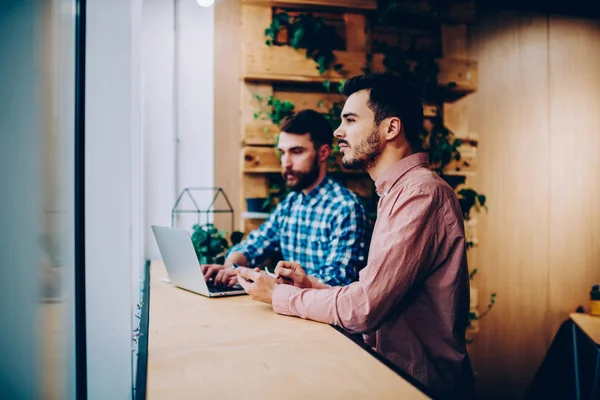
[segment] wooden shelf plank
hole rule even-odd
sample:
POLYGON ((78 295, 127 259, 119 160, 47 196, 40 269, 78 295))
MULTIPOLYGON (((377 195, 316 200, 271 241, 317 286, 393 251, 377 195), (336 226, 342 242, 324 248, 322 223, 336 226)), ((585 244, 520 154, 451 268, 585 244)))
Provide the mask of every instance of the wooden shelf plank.
MULTIPOLYGON (((281 173, 281 165, 279 157, 275 148, 273 147, 263 147, 247 146, 242 149, 242 172, 251 174, 270 173, 281 173)), ((340 167, 338 168, 330 168, 330 172, 340 171, 345 174, 358 176, 368 174, 363 170, 349 170, 340 167)), ((338 165, 340 165, 341 155, 338 155, 338 165)))
POLYGON ((312 109, 321 113, 327 113, 334 102, 339 102, 344 103, 345 99, 344 95, 333 93, 298 92, 292 91, 280 91, 276 90, 273 96, 283 101, 291 101, 295 106, 296 110, 312 109))
POLYGON ((446 170, 448 171, 444 171, 444 174, 448 176, 456 176, 473 177, 477 176, 477 172, 475 171, 466 171, 464 170, 458 171, 446 170))
MULTIPOLYGON (((366 60, 366 53, 361 52, 335 51, 336 61, 344 66, 341 72, 328 70, 321 76, 313 59, 307 59, 303 52, 287 46, 267 46, 263 44, 247 45, 243 48, 244 77, 246 81, 291 82, 310 82, 317 83, 327 80, 338 82, 351 76, 362 75, 366 60)), ((437 63, 439 68, 438 81, 439 86, 446 89, 450 92, 464 94, 474 92, 477 87, 477 62, 472 60, 438 59, 437 63)), ((385 71, 382 54, 373 54, 372 71, 380 72, 385 71)))
POLYGON ((360 52, 334 51, 337 63, 343 64, 347 75, 336 71, 328 70, 321 76, 313 59, 306 58, 304 51, 296 50, 289 46, 267 46, 263 44, 259 44, 244 46, 243 51, 244 76, 247 81, 294 82, 311 82, 318 83, 327 80, 338 82, 348 77, 361 74, 366 61, 366 53, 360 52))
POLYGON ((438 86, 447 88, 451 92, 468 94, 476 91, 478 83, 478 79, 477 62, 470 60, 462 60, 445 58, 443 59, 438 59, 437 64, 439 68, 438 81, 438 86))
POLYGON ((475 142, 475 143, 479 141, 479 137, 477 133, 469 132, 465 133, 459 132, 455 132, 454 135, 455 138, 460 140, 464 142, 475 142))
POLYGON ((249 4, 273 7, 304 8, 313 8, 317 7, 328 8, 336 8, 346 10, 377 10, 377 0, 241 0, 242 4, 249 4))
POLYGON ((245 145, 257 145, 272 146, 276 145, 279 132, 279 126, 266 122, 256 122, 247 124, 245 126, 243 141, 245 145))
POLYGON ((246 219, 265 220, 269 217, 269 213, 249 212, 243 212, 241 215, 242 218, 246 219))
POLYGON ((246 173, 276 173, 281 172, 281 164, 275 148, 269 147, 244 147, 242 150, 242 171, 246 173))
POLYGON ((423 114, 425 118, 433 118, 437 116, 438 116, 438 107, 434 105, 423 104, 423 114))

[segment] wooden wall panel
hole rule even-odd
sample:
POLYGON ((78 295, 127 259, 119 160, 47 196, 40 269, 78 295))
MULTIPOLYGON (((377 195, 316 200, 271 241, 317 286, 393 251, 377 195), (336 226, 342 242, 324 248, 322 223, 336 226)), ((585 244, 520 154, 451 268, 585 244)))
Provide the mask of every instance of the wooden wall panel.
POLYGON ((548 48, 546 17, 526 18, 500 14, 497 18, 488 18, 470 29, 469 55, 479 63, 479 80, 478 91, 469 97, 468 115, 470 128, 479 134, 478 177, 473 179, 473 186, 488 196, 489 213, 478 215, 479 246, 475 265, 469 266, 480 270, 474 281, 479 290, 479 305, 487 304, 491 292, 498 292, 496 308, 479 324, 480 331, 470 349, 477 375, 478 393, 483 398, 517 398, 528 386, 544 355, 553 332, 546 326, 546 306, 549 293, 548 289, 549 241, 550 218, 548 204, 550 193, 549 163, 550 143, 547 113, 548 106, 547 69, 548 48))
POLYGON ((366 15, 362 14, 344 14, 346 46, 346 50, 351 51, 368 51, 368 39, 366 29, 367 26, 366 15))
POLYGON ((459 59, 468 59, 468 44, 466 39, 467 37, 467 29, 466 25, 441 25, 442 51, 443 57, 451 57, 459 59))
POLYGON ((476 259, 481 272, 478 281, 481 305, 487 292, 498 291, 497 307, 480 325, 481 330, 471 350, 477 372, 479 395, 483 398, 518 398, 523 394, 540 364, 559 326, 578 305, 586 306, 591 285, 600 281, 600 138, 596 131, 600 120, 600 73, 597 67, 600 57, 596 50, 600 37, 600 22, 562 17, 500 15, 483 20, 470 30, 470 56, 478 60, 480 79, 478 92, 469 99, 469 124, 479 135, 479 189, 488 196, 489 214, 479 216, 480 248, 476 259))
MULTIPOLYGON (((241 75, 240 4, 238 0, 220 0, 215 3, 215 55, 214 82, 215 86, 214 147, 214 184, 223 188, 234 208, 236 221, 240 223, 239 214, 241 199, 240 182, 241 178, 238 154, 241 149, 241 140, 240 133, 241 129, 239 105, 241 101, 240 79, 241 75)), ((215 224, 223 229, 229 229, 229 217, 216 215, 215 224)))
POLYGON ((551 221, 550 240, 551 255, 549 277, 549 328, 555 331, 568 313, 574 311, 579 304, 587 307, 591 285, 600 282, 600 135, 598 131, 600 124, 600 56, 598 49, 600 41, 600 22, 552 17, 550 21, 549 38, 549 81, 551 97, 549 108, 550 132, 550 151, 547 157, 551 180, 550 203, 550 217, 551 221))
MULTIPOLYGON (((466 60, 468 59, 468 42, 466 25, 441 25, 442 53, 443 57, 466 60)), ((443 105, 443 125, 457 136, 461 136, 468 135, 469 131, 468 122, 468 103, 469 99, 468 96, 463 98, 457 99, 453 102, 445 102, 443 105)))
POLYGON ((273 12, 271 8, 267 7, 251 5, 247 5, 242 7, 241 8, 241 35, 240 37, 243 43, 259 43, 264 45, 266 40, 264 32, 266 28, 270 26, 273 12), (262 27, 262 29, 257 29, 258 27, 262 27))

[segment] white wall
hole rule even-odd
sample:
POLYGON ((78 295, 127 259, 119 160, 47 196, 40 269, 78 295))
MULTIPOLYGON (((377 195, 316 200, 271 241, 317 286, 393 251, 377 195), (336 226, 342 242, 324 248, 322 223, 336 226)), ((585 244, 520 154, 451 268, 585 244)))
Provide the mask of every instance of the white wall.
POLYGON ((178 194, 186 187, 209 187, 213 186, 214 83, 214 7, 200 7, 195 0, 144 0, 143 17, 143 71, 145 159, 145 257, 149 259, 161 259, 150 226, 154 224, 169 226, 171 222, 171 210, 178 194), (177 18, 173 18, 176 10, 177 18))
POLYGON ((143 261, 141 250, 143 215, 141 186, 143 174, 142 168, 141 101, 141 54, 142 0, 87 0, 86 53, 86 150, 85 154, 86 206, 86 302, 88 399, 123 399, 132 397, 132 309, 139 295, 139 274, 143 261))

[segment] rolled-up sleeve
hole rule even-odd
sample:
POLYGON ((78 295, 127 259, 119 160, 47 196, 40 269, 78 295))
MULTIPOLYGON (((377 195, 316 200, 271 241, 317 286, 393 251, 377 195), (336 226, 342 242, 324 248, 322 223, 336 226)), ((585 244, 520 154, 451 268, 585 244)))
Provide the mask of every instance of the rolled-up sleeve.
POLYGON ((417 191, 398 199, 391 209, 390 215, 379 223, 385 225, 376 229, 371 244, 368 265, 359 272, 359 281, 343 287, 336 287, 325 289, 302 289, 281 285, 276 288, 273 298, 273 310, 282 314, 291 315, 339 326, 353 333, 369 333, 375 331, 384 321, 389 313, 398 305, 413 286, 424 280, 428 276, 431 263, 439 246, 444 229, 439 229, 440 224, 444 225, 443 216, 433 196, 429 194, 417 191))

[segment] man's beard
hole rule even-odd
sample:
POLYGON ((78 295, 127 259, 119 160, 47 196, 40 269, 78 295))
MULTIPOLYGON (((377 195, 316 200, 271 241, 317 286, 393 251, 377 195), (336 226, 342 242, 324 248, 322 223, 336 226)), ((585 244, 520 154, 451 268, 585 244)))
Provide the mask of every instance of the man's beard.
POLYGON ((294 171, 287 170, 282 174, 286 182, 286 186, 293 191, 300 191, 304 189, 313 185, 318 178, 320 172, 317 158, 316 156, 312 167, 310 171, 306 172, 294 171), (286 174, 291 174, 297 179, 296 183, 292 184, 287 184, 286 174))
MULTIPOLYGON (((351 154, 345 154, 342 158, 342 165, 348 169, 368 169, 374 166, 381 154, 378 126, 376 125, 368 136, 356 145, 353 150, 350 146, 346 149, 351 150, 351 154)), ((348 143, 342 140, 342 143, 348 143)))

